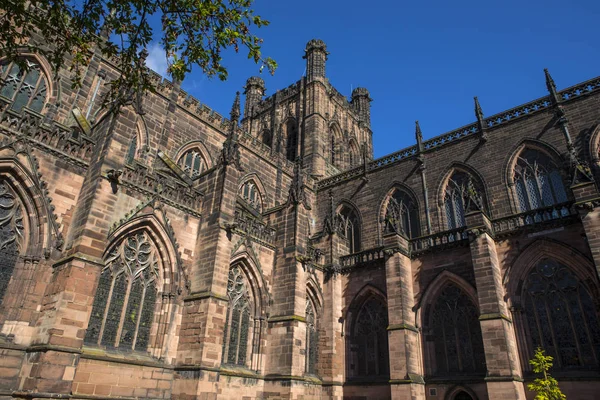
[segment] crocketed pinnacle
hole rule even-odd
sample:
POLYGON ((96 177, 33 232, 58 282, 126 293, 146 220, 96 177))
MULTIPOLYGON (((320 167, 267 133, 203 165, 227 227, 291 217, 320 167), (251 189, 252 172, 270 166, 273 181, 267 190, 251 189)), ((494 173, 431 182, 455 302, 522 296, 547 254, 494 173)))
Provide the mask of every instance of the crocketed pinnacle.
POLYGON ((557 92, 555 83, 549 72, 547 68, 545 69, 544 69, 546 85, 549 92, 551 96, 553 101, 555 104, 559 102, 559 98, 557 92))
POLYGON ((237 126, 241 114, 240 107, 240 92, 238 91, 237 90, 235 99, 231 109, 230 116, 230 121, 235 125, 233 126, 237 126))

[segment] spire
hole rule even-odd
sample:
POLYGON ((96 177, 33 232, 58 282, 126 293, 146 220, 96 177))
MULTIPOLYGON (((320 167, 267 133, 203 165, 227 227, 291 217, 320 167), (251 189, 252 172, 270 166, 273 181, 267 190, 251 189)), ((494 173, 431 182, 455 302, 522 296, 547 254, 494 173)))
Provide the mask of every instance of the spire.
POLYGON ((423 148, 422 139, 423 141, 422 133, 419 122, 417 119, 415 122, 415 133, 417 144, 418 152, 421 153, 423 152, 423 148))
POLYGON ((549 69, 544 69, 546 84, 548 90, 551 96, 553 103, 556 104, 560 102, 555 83, 548 70, 549 69))
POLYGON ((474 97, 475 109, 475 113, 477 120, 478 129, 481 136, 482 140, 487 140, 486 133, 485 134, 486 127, 483 112, 477 96, 474 97))
POLYGON ((230 120, 232 123, 234 127, 234 129, 238 126, 238 122, 241 114, 240 109, 240 92, 238 91, 237 90, 235 99, 230 112, 230 120))

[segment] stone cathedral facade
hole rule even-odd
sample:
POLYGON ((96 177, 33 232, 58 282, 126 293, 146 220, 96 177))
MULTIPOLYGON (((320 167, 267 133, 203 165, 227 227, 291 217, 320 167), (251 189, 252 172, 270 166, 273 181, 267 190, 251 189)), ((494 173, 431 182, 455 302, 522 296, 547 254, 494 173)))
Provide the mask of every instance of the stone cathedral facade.
POLYGON ((262 79, 254 77, 247 80, 243 110, 237 96, 228 120, 190 96, 176 84, 156 78, 157 92, 134 98, 117 112, 99 107, 108 82, 116 76, 116 63, 95 53, 80 88, 71 89, 69 71, 52 74, 46 59, 23 53, 28 69, 0 61, 0 397, 35 399, 421 399, 438 400, 533 399, 525 384, 535 377, 528 362, 538 345, 555 358, 552 373, 569 399, 597 399, 600 388, 600 77, 559 91, 549 74, 540 78, 540 99, 486 118, 476 98, 474 123, 425 141, 417 122, 416 145, 373 160, 369 91, 356 87, 349 100, 330 84, 326 74, 327 48, 321 40, 311 40, 305 48, 306 77, 268 96, 262 79))

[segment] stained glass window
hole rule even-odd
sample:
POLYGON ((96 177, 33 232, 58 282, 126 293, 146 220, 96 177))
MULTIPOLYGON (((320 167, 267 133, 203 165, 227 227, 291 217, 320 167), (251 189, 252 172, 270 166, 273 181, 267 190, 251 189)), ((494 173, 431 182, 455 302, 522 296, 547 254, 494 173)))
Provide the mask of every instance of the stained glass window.
POLYGON ((478 311, 476 306, 464 292, 454 284, 447 284, 442 290, 433 307, 432 322, 431 320, 434 342, 436 366, 437 366, 436 375, 450 374, 457 375, 485 374, 486 368, 484 351, 478 311))
POLYGON ((128 350, 145 350, 148 346, 150 331, 153 319, 157 292, 156 283, 158 276, 158 262, 155 249, 145 232, 139 232, 123 239, 111 252, 106 261, 106 266, 101 274, 85 339, 86 344, 101 345, 111 348, 116 347, 128 350))
POLYGON ((186 152, 180 159, 179 162, 180 167, 192 178, 199 176, 206 168, 206 163, 205 159, 201 153, 199 149, 195 148, 186 152))
POLYGON ((365 301, 358 313, 354 323, 351 339, 351 351, 356 352, 356 361, 352 373, 353 377, 383 377, 389 375, 388 342, 388 336, 387 329, 388 323, 386 306, 377 298, 373 296, 365 301))
POLYGON ((453 229, 465 226, 465 211, 467 204, 472 201, 477 201, 481 207, 482 203, 482 191, 480 187, 467 173, 460 171, 456 171, 449 180, 445 191, 444 204, 444 209, 446 216, 447 225, 448 229, 453 229))
POLYGON ((229 304, 228 315, 224 331, 223 363, 242 366, 247 366, 251 351, 251 347, 249 343, 251 335, 250 329, 251 315, 251 301, 245 278, 241 269, 239 266, 235 266, 230 269, 228 280, 228 287, 227 291, 229 299, 229 304))
POLYGON ((24 59, 28 69, 22 69, 16 63, 2 64, 0 79, 0 95, 12 101, 11 109, 17 112, 21 111, 25 106, 36 112, 41 112, 46 101, 47 89, 46 78, 39 65, 30 59, 24 59))
POLYGON ((392 232, 401 233, 410 238, 414 238, 419 236, 418 211, 415 203, 407 193, 401 190, 396 189, 389 200, 386 210, 384 224, 384 233, 392 232))
POLYGON ((8 285, 14 270, 19 253, 19 243, 23 236, 23 223, 22 208, 15 195, 6 181, 0 180, 0 304, 6 292, 8 285))
POLYGON ((308 297, 306 300, 306 325, 307 323, 306 332, 306 372, 309 374, 317 374, 318 349, 318 331, 317 320, 313 303, 308 297))
POLYGON ((600 360, 600 329, 597 310, 589 293, 585 287, 577 278, 570 269, 550 259, 545 259, 533 268, 526 279, 523 291, 523 309, 531 343, 531 356, 535 348, 540 347, 546 350, 547 354, 554 357, 554 365, 553 370, 563 370, 587 368, 597 368, 600 360))
POLYGON ((244 201, 250 206, 258 212, 262 212, 262 201, 260 193, 254 181, 253 180, 249 180, 242 185, 240 189, 239 194, 244 201))
POLYGON ((293 161, 297 158, 298 136, 296 125, 294 120, 289 120, 286 125, 286 157, 289 161, 293 161))
POLYGON ((514 172, 514 180, 520 211, 523 212, 549 206, 567 201, 567 196, 561 176, 557 167, 548 156, 538 151, 530 149, 525 149, 518 159, 514 172))
POLYGON ((357 215, 353 208, 344 205, 339 211, 338 214, 340 233, 348 240, 350 253, 354 253, 359 252, 361 247, 360 226, 359 220, 357 215))

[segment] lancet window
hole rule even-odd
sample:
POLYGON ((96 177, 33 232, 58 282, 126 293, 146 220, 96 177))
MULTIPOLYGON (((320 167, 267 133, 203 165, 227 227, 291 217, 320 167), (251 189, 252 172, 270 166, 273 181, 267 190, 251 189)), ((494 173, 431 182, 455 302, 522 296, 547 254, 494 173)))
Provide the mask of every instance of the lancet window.
POLYGON ((111 251, 106 261, 106 266, 101 274, 85 339, 85 343, 127 350, 146 350, 149 344, 150 335, 157 295, 158 263, 156 251, 146 232, 138 232, 127 237, 111 251))
POLYGON ((13 111, 20 112, 25 107, 37 112, 41 112, 46 101, 47 93, 47 84, 45 75, 39 65, 31 59, 24 59, 27 68, 22 68, 16 63, 0 63, 0 95, 5 98, 9 99, 12 103, 10 107, 13 111))
POLYGON ((306 298, 306 326, 307 324, 306 333, 306 373, 315 375, 317 372, 318 350, 318 343, 319 339, 317 321, 317 317, 315 312, 315 308, 310 298, 306 298))
POLYGON ((179 163, 180 167, 192 178, 199 176, 206 168, 206 162, 202 154, 199 149, 195 148, 188 151, 180 158, 179 163))
POLYGON ((436 366, 437 366, 436 375, 443 374, 463 375, 476 374, 485 374, 486 368, 484 351, 478 311, 476 306, 471 300, 460 288, 453 284, 447 284, 441 292, 435 303, 432 314, 432 335, 434 342, 436 366))
POLYGON ((478 184, 467 173, 460 171, 456 171, 449 180, 445 191, 444 200, 444 206, 447 224, 448 229, 453 229, 465 226, 465 212, 470 203, 474 202, 473 206, 479 208, 483 207, 482 191, 478 184))
POLYGON ((223 363, 232 365, 247 366, 250 360, 251 352, 251 335, 252 309, 252 301, 244 275, 240 267, 236 265, 231 268, 229 274, 227 292, 229 299, 229 307, 224 332, 223 363))
POLYGON ((14 271, 15 265, 18 259, 20 242, 23 238, 23 217, 22 208, 17 198, 6 181, 0 179, 0 304, 6 293, 8 284, 14 271))
POLYGON ((535 348, 540 347, 546 350, 547 354, 554 357, 554 366, 552 370, 593 369, 598 367, 600 358, 600 329, 597 309, 588 291, 584 285, 569 268, 551 259, 545 259, 538 263, 530 272, 525 281, 522 297, 523 303, 523 309, 531 343, 530 351, 532 356, 535 348))
POLYGON ((262 212, 262 201, 260 193, 254 181, 250 179, 241 186, 239 194, 244 201, 251 207, 258 212, 262 212))
POLYGON ((334 135, 332 133, 330 143, 330 160, 332 165, 337 165, 338 161, 336 157, 336 143, 334 135))
POLYGON ((414 238, 419 236, 418 210, 416 204, 410 195, 403 191, 396 189, 390 198, 387 205, 384 220, 384 232, 387 233, 394 232, 405 235, 410 238, 414 238))
POLYGON ((138 143, 137 142, 137 135, 134 135, 129 144, 126 155, 125 159, 125 163, 128 165, 132 165, 135 159, 137 150, 138 143))
POLYGON ((339 212, 338 212, 339 228, 340 233, 348 240, 349 248, 350 253, 354 253, 359 252, 361 248, 361 244, 360 223, 357 215, 353 208, 343 205, 339 212))
POLYGON ((538 151, 531 149, 526 149, 520 156, 517 161, 514 171, 514 180, 520 211, 523 212, 549 206, 567 201, 567 196, 561 176, 557 167, 548 156, 538 151))
POLYGON ((290 161, 294 161, 297 157, 298 151, 297 153, 298 141, 298 133, 296 127, 295 121, 290 119, 286 125, 286 158, 290 161))
POLYGON ((351 374, 354 377, 384 377, 389 375, 388 346, 388 336, 387 329, 388 323, 386 306, 383 302, 374 296, 370 296, 363 304, 358 313, 355 321, 351 339, 350 351, 357 356, 352 360, 356 363, 351 374))

